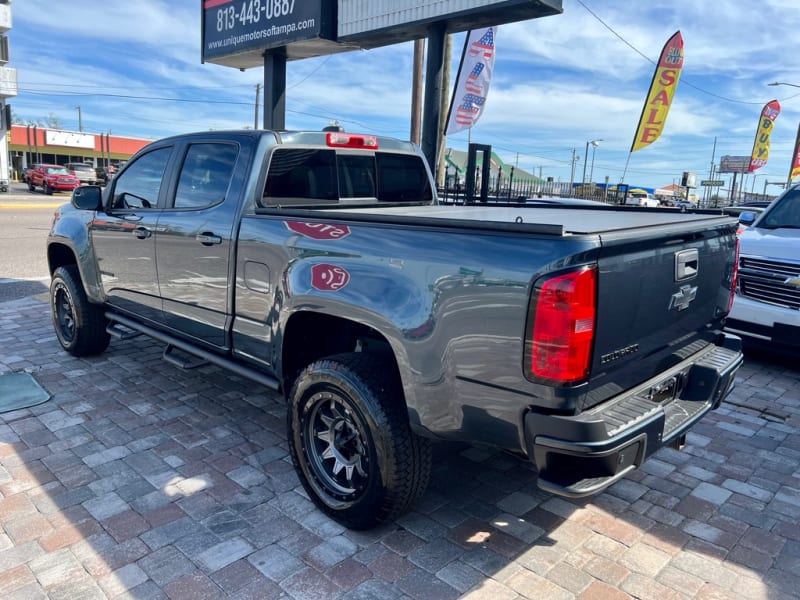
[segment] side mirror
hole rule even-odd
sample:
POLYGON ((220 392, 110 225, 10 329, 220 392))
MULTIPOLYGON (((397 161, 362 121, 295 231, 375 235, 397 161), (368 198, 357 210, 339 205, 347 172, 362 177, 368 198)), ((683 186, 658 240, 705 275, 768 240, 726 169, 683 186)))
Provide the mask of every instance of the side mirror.
POLYGON ((756 218, 756 213, 752 211, 748 211, 740 213, 739 218, 739 223, 743 225, 748 226, 752 225, 756 218))
POLYGON ((102 209, 102 190, 100 186, 94 185, 75 187, 72 196, 71 203, 76 209, 83 210, 92 210, 97 211, 102 209))

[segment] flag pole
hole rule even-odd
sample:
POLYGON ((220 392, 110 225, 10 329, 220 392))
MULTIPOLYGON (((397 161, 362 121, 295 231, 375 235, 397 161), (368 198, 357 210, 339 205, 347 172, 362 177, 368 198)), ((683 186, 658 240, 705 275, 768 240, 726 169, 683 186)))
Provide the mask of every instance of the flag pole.
POLYGON ((457 72, 449 106, 445 123, 445 130, 444 134, 447 135, 447 130, 449 126, 453 106, 459 82, 461 77, 462 69, 468 46, 471 33, 472 30, 467 31, 463 49, 457 72))
POLYGON ((620 180, 620 183, 624 183, 624 181, 627 171, 632 153, 632 151, 629 151, 622 176, 620 180))

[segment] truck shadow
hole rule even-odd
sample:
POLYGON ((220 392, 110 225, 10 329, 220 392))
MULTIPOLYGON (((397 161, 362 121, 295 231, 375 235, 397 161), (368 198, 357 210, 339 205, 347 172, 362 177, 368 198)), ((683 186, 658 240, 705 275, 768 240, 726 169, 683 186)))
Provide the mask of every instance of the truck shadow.
POLYGON ((212 366, 184 372, 161 360, 162 346, 145 338, 113 342, 106 354, 86 360, 65 356, 50 332, 47 305, 31 299, 6 311, 0 302, 0 320, 13 318, 25 327, 0 333, 7 355, 22 357, 18 362, 0 360, 0 370, 28 369, 53 396, 50 402, 0 417, 0 517, 8 542, 0 538, 0 566, 18 575, 0 583, 3 594, 83 593, 109 597, 125 592, 133 598, 190 593, 260 597, 335 598, 575 597, 752 598, 786 599, 800 590, 800 504, 797 370, 758 358, 745 362, 729 402, 694 428, 683 452, 664 447, 639 470, 596 497, 571 501, 536 490, 536 471, 525 460, 494 450, 437 443, 430 488, 412 512, 371 531, 349 531, 319 513, 303 492, 287 454, 284 402, 274 393, 212 366), (748 408, 748 403, 772 400, 772 413, 748 408))
POLYGON ((48 289, 48 283, 43 281, 29 280, 10 279, 0 281, 0 302, 5 302, 13 300, 19 300, 27 297, 45 293, 48 289))

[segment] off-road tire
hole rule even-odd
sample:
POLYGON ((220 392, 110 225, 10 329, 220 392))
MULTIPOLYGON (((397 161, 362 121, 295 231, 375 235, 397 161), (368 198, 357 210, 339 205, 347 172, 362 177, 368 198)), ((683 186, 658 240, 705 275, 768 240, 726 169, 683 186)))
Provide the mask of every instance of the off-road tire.
POLYGON ((59 342, 67 352, 75 356, 87 356, 101 353, 109 346, 110 336, 106 330, 107 323, 102 306, 90 303, 81 282, 79 272, 76 266, 68 265, 57 268, 53 274, 50 287, 50 303, 54 329, 59 342))
POLYGON ((28 184, 28 189, 30 192, 34 192, 35 190, 36 189, 34 184, 29 179, 28 184))
POLYGON ((299 374, 290 394, 287 416, 287 433, 292 459, 303 486, 319 509, 348 528, 366 529, 397 517, 410 509, 427 488, 431 465, 431 446, 428 440, 414 434, 410 429, 399 376, 393 361, 367 353, 349 353, 329 357, 313 363, 299 374))
POLYGON ((43 193, 47 195, 53 195, 53 190, 46 181, 44 182, 43 183, 43 193))

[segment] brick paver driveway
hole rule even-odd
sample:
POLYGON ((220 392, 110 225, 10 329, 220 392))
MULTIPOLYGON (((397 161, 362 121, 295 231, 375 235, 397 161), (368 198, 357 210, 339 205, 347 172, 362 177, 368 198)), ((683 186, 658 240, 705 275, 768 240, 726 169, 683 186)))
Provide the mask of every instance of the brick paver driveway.
POLYGON ((639 471, 596 498, 572 502, 536 491, 534 471, 527 464, 505 454, 473 448, 438 447, 432 485, 415 512, 372 532, 350 532, 318 513, 302 491, 287 455, 282 401, 266 389, 209 366, 186 372, 160 360, 161 346, 144 338, 115 342, 101 357, 81 361, 62 353, 52 333, 47 304, 39 297, 0 303, 0 372, 29 371, 53 396, 37 407, 0 415, 0 599, 47 598, 418 598, 651 599, 788 598, 800 595, 800 368, 762 357, 748 357, 731 400, 694 429, 683 452, 665 448, 639 471))

